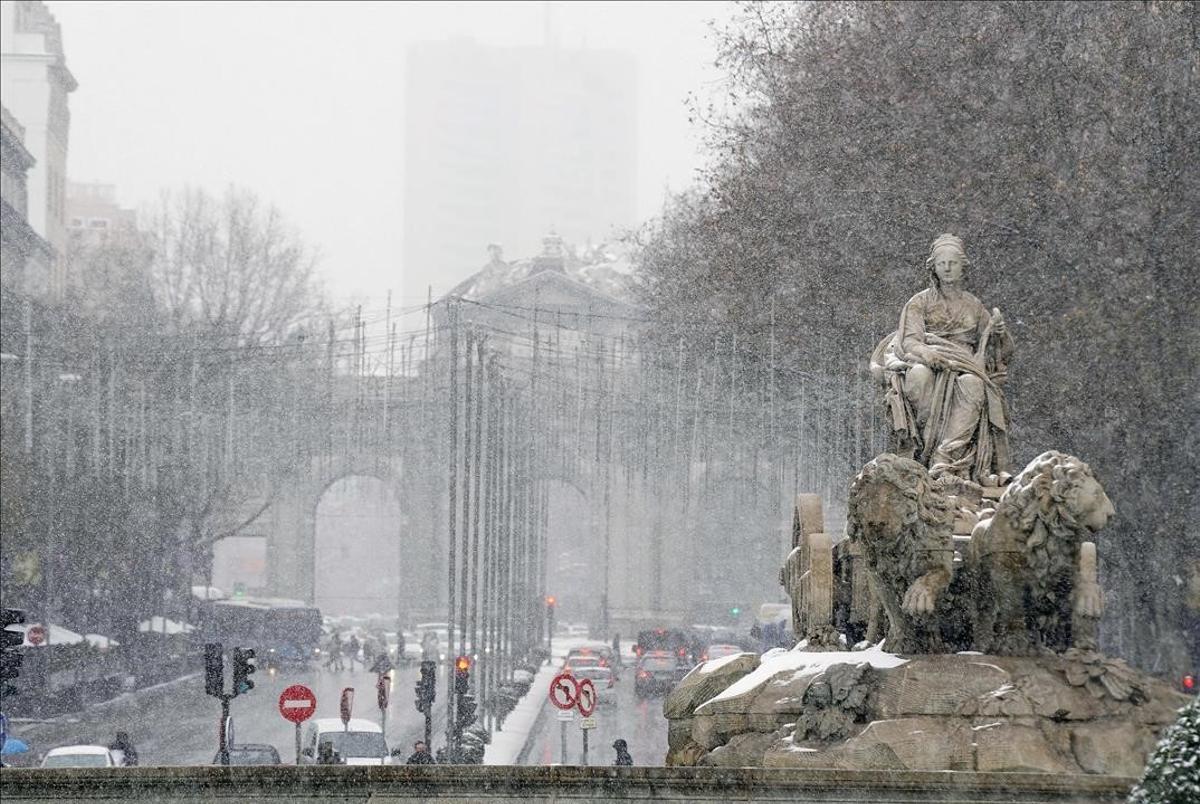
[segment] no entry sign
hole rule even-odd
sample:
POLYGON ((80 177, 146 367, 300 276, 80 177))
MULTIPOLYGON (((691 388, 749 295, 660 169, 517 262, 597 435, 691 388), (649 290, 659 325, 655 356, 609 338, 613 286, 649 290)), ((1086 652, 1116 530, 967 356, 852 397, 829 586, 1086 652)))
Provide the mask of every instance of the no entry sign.
POLYGON ((579 696, 579 689, 577 681, 567 670, 552 678, 549 690, 549 698, 552 704, 562 710, 570 710, 576 706, 579 696))
POLYGON ((279 700, 279 710, 282 717, 296 724, 301 723, 309 718, 315 713, 317 701, 315 694, 306 686, 297 684, 287 687, 281 694, 279 700))

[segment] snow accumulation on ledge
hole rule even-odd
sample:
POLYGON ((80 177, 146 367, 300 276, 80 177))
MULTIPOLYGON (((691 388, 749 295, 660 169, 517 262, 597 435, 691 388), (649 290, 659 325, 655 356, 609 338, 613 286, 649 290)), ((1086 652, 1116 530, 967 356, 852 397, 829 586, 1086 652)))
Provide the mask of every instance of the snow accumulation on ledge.
POLYGON ((788 671, 795 671, 789 681, 808 675, 815 675, 836 664, 869 664, 873 667, 882 669, 895 667, 905 664, 908 660, 882 650, 882 642, 865 650, 845 651, 812 652, 805 650, 806 644, 802 643, 792 650, 776 649, 763 654, 760 666, 711 699, 707 703, 734 698, 753 690, 779 674, 788 671))

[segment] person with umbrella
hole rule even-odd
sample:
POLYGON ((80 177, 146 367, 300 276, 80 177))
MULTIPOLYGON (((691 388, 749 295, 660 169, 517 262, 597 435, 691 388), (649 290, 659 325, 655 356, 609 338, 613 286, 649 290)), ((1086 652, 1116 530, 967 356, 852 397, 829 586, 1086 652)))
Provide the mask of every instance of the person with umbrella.
POLYGON ((25 742, 17 738, 9 736, 4 741, 2 746, 0 746, 0 767, 9 767, 8 763, 4 762, 4 758, 28 752, 29 748, 25 742))

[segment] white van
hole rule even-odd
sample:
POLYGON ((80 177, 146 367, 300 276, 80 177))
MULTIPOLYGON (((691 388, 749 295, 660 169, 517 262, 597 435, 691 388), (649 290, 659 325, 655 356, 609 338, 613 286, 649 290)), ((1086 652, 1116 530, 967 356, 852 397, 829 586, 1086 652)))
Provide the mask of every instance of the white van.
POLYGON ((319 718, 307 722, 302 741, 301 764, 317 764, 322 743, 330 742, 341 764, 351 765, 391 764, 391 759, 381 727, 376 723, 365 719, 353 718, 345 726, 339 718, 319 718))

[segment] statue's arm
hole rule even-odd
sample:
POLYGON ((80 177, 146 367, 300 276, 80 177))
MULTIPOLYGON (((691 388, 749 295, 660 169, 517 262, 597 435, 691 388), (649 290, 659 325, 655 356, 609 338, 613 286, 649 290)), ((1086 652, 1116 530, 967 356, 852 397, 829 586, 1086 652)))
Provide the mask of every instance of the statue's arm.
POLYGON ((907 357, 912 357, 932 367, 938 366, 942 362, 940 356, 926 344, 925 339, 926 333, 925 328, 924 309, 919 296, 910 300, 902 310, 899 331, 900 352, 907 357))
POLYGON ((1002 315, 992 316, 985 307, 979 326, 980 336, 990 324, 992 328, 990 343, 994 344, 995 353, 998 358, 998 362, 1007 366, 1014 352, 1014 344, 1010 333, 1007 327, 1002 315))

